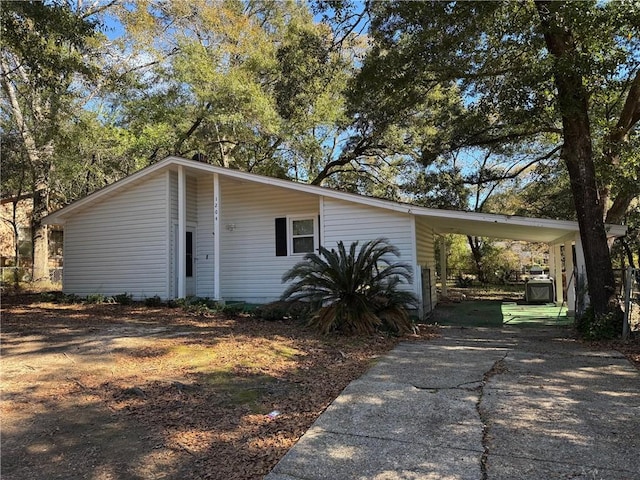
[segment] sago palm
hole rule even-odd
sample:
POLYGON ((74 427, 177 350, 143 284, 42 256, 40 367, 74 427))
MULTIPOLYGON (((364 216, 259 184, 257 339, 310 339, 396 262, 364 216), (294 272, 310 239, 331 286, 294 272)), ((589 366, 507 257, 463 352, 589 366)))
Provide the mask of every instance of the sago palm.
POLYGON ((339 242, 336 250, 320 247, 318 254, 314 253, 307 254, 302 261, 293 266, 283 277, 283 282, 293 281, 282 295, 282 300, 301 301, 308 301, 312 313, 310 324, 325 333, 333 330, 355 333, 371 333, 383 327, 400 333, 411 330, 411 321, 406 308, 416 305, 416 298, 412 293, 398 288, 404 283, 410 282, 412 275, 411 267, 407 264, 390 261, 399 256, 399 251, 384 238, 363 243, 358 252, 358 242, 353 242, 347 252, 343 242, 339 242))

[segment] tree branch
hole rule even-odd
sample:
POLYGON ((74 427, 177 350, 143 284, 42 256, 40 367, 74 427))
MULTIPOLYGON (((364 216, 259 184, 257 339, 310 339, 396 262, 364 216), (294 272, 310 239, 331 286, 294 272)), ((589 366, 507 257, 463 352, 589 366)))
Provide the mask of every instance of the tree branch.
POLYGON ((517 177, 533 165, 542 161, 547 160, 554 156, 557 152, 562 150, 564 144, 561 144, 553 148, 551 151, 544 155, 536 158, 532 160, 526 164, 522 166, 515 171, 511 173, 505 175, 489 177, 482 179, 478 179, 478 181, 472 181, 468 179, 465 179, 465 183, 475 184, 480 185, 493 182, 498 182, 513 179, 517 177))

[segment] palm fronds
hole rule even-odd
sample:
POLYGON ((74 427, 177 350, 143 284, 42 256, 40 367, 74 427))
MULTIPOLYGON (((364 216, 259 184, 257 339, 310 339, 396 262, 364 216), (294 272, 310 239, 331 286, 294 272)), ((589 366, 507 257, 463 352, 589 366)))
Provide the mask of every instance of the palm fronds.
POLYGON ((369 334, 381 328, 385 328, 401 333, 411 330, 411 324, 407 308, 416 304, 416 297, 411 293, 398 287, 402 284, 411 282, 412 272, 410 265, 391 261, 399 256, 399 250, 385 239, 381 239, 365 242, 358 251, 358 242, 351 243, 348 252, 342 241, 338 243, 337 250, 320 247, 318 254, 314 253, 307 254, 302 261, 293 266, 283 277, 283 282, 292 281, 282 296, 282 300, 309 302, 313 313, 309 323, 324 333, 334 330, 339 330, 344 332, 369 334))

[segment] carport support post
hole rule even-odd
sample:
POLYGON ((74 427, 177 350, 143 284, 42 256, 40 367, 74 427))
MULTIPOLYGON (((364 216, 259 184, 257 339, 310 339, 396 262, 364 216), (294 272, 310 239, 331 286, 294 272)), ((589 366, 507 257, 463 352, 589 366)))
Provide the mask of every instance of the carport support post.
POLYGON ((570 241, 565 244, 565 273, 567 280, 567 316, 575 316, 576 300, 576 280, 574 272, 573 251, 573 246, 570 241))
POLYGON ((183 165, 178 167, 178 214, 177 255, 178 277, 177 294, 178 298, 185 298, 186 257, 186 178, 183 165))
POLYGON ((447 252, 446 237, 442 235, 441 240, 440 257, 441 293, 442 297, 446 297, 448 293, 447 288, 447 252))
POLYGON ((562 305, 563 301, 564 301, 563 292, 564 285, 563 284, 562 267, 561 244, 556 244, 551 246, 552 252, 551 258, 553 259, 553 270, 551 273, 554 278, 555 282, 555 300, 557 305, 562 305))

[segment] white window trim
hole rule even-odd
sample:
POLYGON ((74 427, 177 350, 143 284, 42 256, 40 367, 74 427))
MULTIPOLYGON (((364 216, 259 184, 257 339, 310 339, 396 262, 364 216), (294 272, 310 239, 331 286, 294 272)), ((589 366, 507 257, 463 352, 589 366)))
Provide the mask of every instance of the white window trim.
POLYGON ((318 213, 301 215, 291 216, 287 216, 287 240, 288 256, 303 256, 310 252, 293 253, 293 241, 294 237, 293 232, 293 221, 309 220, 313 220, 313 223, 314 252, 319 251, 319 236, 318 213))

